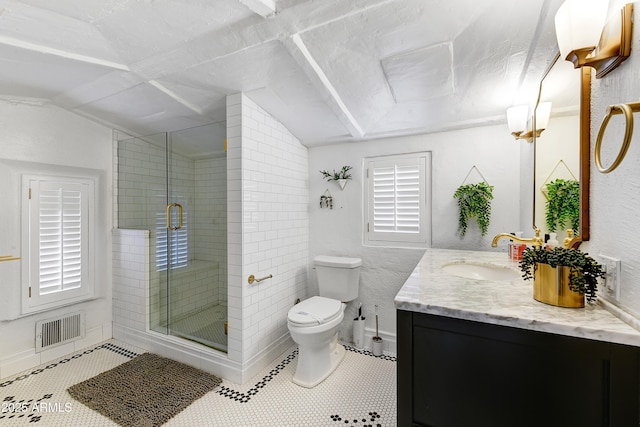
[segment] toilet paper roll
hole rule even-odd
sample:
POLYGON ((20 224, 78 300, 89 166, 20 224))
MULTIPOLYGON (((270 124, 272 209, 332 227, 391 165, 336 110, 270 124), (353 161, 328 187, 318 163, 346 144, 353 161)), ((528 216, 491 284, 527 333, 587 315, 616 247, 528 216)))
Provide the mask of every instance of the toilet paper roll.
POLYGON ((364 331, 365 333, 365 321, 360 319, 354 320, 353 325, 353 335, 354 347, 359 350, 364 349, 365 336, 364 331))

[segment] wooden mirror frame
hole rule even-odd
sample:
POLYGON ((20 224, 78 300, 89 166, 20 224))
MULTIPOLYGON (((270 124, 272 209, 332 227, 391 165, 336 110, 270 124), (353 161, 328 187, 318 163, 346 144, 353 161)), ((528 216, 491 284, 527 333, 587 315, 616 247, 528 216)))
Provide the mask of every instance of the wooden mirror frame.
MULTIPOLYGON (((581 73, 579 103, 579 163, 580 167, 579 174, 580 196, 580 229, 576 231, 578 235, 573 241, 571 247, 578 248, 582 242, 590 239, 589 215, 590 173, 590 143, 591 133, 590 129, 591 103, 591 87, 592 69, 589 67, 583 67, 575 71, 581 73)), ((536 130, 536 111, 542 95, 543 82, 553 67, 560 58, 560 54, 558 52, 541 78, 538 96, 533 117, 533 126, 536 130)), ((533 192, 533 228, 535 229, 536 214, 535 210, 536 188, 535 169, 536 171, 536 133, 534 130, 533 135, 534 152, 533 166, 534 176, 533 183, 534 187, 533 192)))
POLYGON ((589 200, 590 190, 590 143, 591 133, 590 129, 591 105, 591 87, 592 69, 589 67, 581 67, 581 74, 580 97, 580 200, 580 225, 579 236, 574 247, 577 248, 582 241, 588 241, 590 238, 589 200))

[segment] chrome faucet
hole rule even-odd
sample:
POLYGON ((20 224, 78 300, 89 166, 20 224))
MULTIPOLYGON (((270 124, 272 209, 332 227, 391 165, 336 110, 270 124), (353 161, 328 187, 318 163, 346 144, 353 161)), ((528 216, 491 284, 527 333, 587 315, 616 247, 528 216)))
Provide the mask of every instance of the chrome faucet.
POLYGON ((540 236, 540 229, 536 227, 535 232, 535 237, 531 238, 523 238, 515 236, 509 233, 501 233, 495 236, 492 241, 491 247, 497 247, 498 241, 503 238, 504 238, 527 244, 531 244, 535 247, 541 247, 544 243, 542 238, 540 236))

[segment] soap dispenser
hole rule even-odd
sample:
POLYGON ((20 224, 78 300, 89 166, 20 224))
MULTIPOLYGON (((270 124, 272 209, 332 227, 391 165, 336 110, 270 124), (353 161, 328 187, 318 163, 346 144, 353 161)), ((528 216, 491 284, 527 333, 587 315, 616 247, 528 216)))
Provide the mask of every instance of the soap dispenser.
POLYGON ((557 233, 550 233, 550 236, 545 247, 547 249, 552 249, 558 246, 559 245, 559 241, 557 239, 557 233))

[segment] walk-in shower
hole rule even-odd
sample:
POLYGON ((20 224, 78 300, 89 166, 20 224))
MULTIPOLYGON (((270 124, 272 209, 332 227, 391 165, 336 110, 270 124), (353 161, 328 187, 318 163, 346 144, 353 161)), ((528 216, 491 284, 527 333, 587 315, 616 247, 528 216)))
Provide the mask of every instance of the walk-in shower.
POLYGON ((148 328, 153 331, 183 338, 223 351, 227 350, 227 163, 224 146, 226 127, 225 121, 178 131, 128 139, 118 140, 118 227, 124 229, 149 230, 148 309, 148 328))

